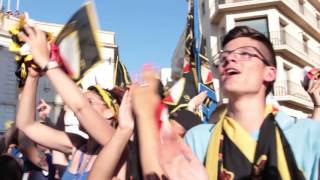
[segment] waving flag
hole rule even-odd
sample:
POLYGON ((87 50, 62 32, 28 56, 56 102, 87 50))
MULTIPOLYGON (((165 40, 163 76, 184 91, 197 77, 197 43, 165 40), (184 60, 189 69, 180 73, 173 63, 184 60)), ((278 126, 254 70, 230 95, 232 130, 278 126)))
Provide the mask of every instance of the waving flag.
MULTIPOLYGON (((194 50, 196 55, 197 71, 198 77, 199 89, 198 87, 199 92, 206 91, 207 93, 207 97, 203 103, 202 107, 203 119, 208 122, 211 116, 211 115, 216 108, 218 104, 216 97, 216 94, 214 90, 213 81, 213 75, 210 67, 209 60, 207 57, 206 53, 205 44, 206 46, 204 39, 202 35, 201 27, 200 23, 201 24, 198 11, 194 11, 195 20, 194 29, 196 45, 194 50)), ((199 1, 195 0, 195 6, 199 8, 199 1)))
MULTIPOLYGON (((217 105, 217 102, 214 90, 213 83, 213 77, 209 63, 206 53, 205 47, 205 43, 201 34, 200 29, 198 14, 194 9, 195 5, 193 0, 189 0, 188 3, 188 13, 187 24, 185 32, 184 53, 183 66, 181 70, 182 72, 182 77, 168 90, 167 95, 162 101, 169 106, 169 112, 172 113, 180 109, 186 108, 190 100, 200 92, 203 91, 207 91, 207 97, 204 102, 202 107, 202 111, 205 120, 208 120, 215 109, 217 105)), ((179 64, 180 58, 172 60, 176 72, 179 64)), ((178 54, 178 50, 176 50, 176 54, 178 54)))
POLYGON ((99 45, 97 37, 97 25, 95 12, 92 4, 90 0, 82 6, 71 18, 66 24, 55 40, 55 44, 59 47, 59 54, 61 58, 61 61, 65 70, 72 79, 79 82, 84 75, 95 65, 102 62, 99 49, 99 45))
POLYGON ((169 106, 169 113, 171 114, 180 109, 186 108, 189 102, 198 92, 197 82, 198 80, 196 68, 195 56, 194 51, 194 31, 193 33, 194 27, 194 18, 193 13, 194 11, 193 0, 189 0, 189 5, 185 35, 185 40, 184 45, 185 43, 184 54, 182 72, 182 76, 173 86, 168 89, 166 97, 162 101, 169 106))

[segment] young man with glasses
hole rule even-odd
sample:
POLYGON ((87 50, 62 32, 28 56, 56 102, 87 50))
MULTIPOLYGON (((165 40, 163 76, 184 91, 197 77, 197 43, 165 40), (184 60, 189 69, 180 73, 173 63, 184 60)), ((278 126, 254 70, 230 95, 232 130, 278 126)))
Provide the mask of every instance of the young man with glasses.
POLYGON ((218 115, 219 119, 215 125, 205 124, 197 126, 188 131, 185 137, 186 142, 192 149, 199 159, 203 161, 209 175, 210 179, 317 179, 318 175, 320 148, 320 123, 309 119, 297 119, 288 116, 282 112, 275 112, 265 103, 266 96, 271 90, 276 77, 277 70, 274 50, 270 41, 262 34, 251 28, 244 26, 240 26, 233 29, 227 34, 222 43, 223 50, 214 56, 213 63, 216 67, 220 75, 220 82, 223 89, 223 93, 229 100, 226 110, 218 115))

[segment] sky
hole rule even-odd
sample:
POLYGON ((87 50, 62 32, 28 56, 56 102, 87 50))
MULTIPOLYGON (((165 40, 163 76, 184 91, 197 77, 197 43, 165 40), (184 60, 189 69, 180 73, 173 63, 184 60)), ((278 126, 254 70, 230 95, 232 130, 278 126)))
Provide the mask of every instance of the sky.
MULTIPOLYGON (((119 47, 120 57, 130 73, 135 73, 139 72, 144 64, 152 64, 159 68, 171 66, 171 58, 173 54, 179 38, 186 24, 187 4, 187 0, 159 0, 157 1, 151 0, 96 0, 95 3, 101 30, 111 31, 116 33, 116 43, 119 47)), ((85 0, 20 0, 20 10, 28 12, 30 17, 35 20, 61 24, 65 24, 75 11, 81 7, 85 0)), ((12 8, 16 6, 16 0, 11 0, 12 8)), ((5 6, 8 0, 3 0, 5 6)))

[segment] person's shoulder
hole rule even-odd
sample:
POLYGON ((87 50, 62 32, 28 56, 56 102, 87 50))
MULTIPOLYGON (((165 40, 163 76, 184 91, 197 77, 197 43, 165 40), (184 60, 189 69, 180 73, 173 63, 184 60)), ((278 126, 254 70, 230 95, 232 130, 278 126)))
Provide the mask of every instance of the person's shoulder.
POLYGON ((315 120, 308 118, 301 118, 290 116, 283 112, 278 112, 275 118, 279 126, 282 130, 286 138, 289 143, 297 161, 300 165, 300 167, 308 167, 309 175, 312 171, 310 169, 315 167, 310 167, 310 165, 313 165, 319 161, 320 147, 320 121, 315 120))
POLYGON ((210 138, 210 136, 213 130, 215 125, 213 124, 201 124, 194 127, 187 131, 187 132, 184 137, 186 141, 205 141, 210 138))
POLYGON ((313 136, 315 136, 320 135, 320 121, 315 120, 308 118, 301 118, 290 116, 283 112, 278 112, 275 118, 281 129, 285 131, 284 132, 288 131, 290 132, 291 131, 303 133, 313 136))
POLYGON ((201 162, 204 162, 204 160, 206 153, 207 147, 210 140, 211 134, 214 129, 215 124, 201 124, 192 128, 188 131, 184 137, 184 139, 186 143, 191 149, 194 154, 198 157, 201 162))
POLYGON ((275 118, 278 123, 280 126, 281 127, 287 128, 291 126, 297 125, 302 126, 319 127, 320 127, 320 121, 315 120, 310 118, 304 117, 296 117, 290 116, 284 112, 282 111, 277 112, 277 113, 275 118))
POLYGON ((212 124, 204 123, 205 124, 200 124, 196 126, 195 126, 189 130, 188 129, 187 134, 202 133, 207 133, 211 134, 211 132, 213 129, 215 125, 216 124, 212 124))

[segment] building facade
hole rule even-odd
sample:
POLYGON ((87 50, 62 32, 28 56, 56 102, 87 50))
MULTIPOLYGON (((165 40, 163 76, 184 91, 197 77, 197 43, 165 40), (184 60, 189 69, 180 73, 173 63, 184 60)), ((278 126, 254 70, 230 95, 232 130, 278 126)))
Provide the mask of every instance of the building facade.
MULTIPOLYGON (((300 82, 304 66, 309 66, 313 67, 320 66, 320 1, 316 0, 199 0, 199 12, 202 24, 202 30, 206 40, 208 55, 211 60, 220 48, 221 41, 225 34, 235 26, 244 25, 250 26, 263 33, 270 39, 276 52, 276 56, 278 73, 274 86, 274 99, 278 101, 282 110, 293 116, 304 117, 311 113, 313 109, 313 104, 309 96, 302 86, 300 82)), ((216 70, 213 70, 217 76, 216 70)))
MULTIPOLYGON (((4 123, 9 120, 15 120, 15 116, 17 107, 17 102, 19 91, 17 87, 17 80, 15 74, 16 69, 15 56, 8 49, 11 39, 8 31, 10 27, 17 23, 18 19, 14 14, 4 14, 0 22, 0 80, 1 84, 0 91, 0 132, 4 130, 4 123)), ((105 81, 110 84, 104 84, 104 88, 110 88, 113 84, 114 50, 117 46, 115 43, 115 32, 99 31, 99 40, 101 44, 101 55, 105 63, 94 69, 88 76, 85 84, 90 84, 92 80, 97 81, 101 81, 102 85, 105 81), (108 78, 102 79, 98 74, 102 72, 108 73, 101 75, 108 78)), ((57 94, 46 77, 42 77, 39 82, 37 98, 42 98, 48 102, 48 104, 52 106, 52 112, 50 115, 51 120, 55 122, 60 112, 60 110, 63 105, 61 98, 57 94)), ((34 21, 44 31, 53 33, 55 37, 64 25, 34 21)))

